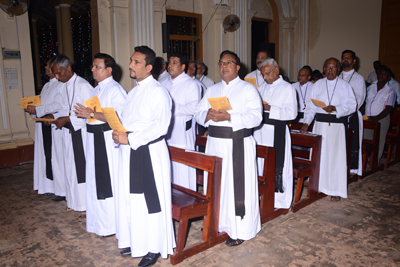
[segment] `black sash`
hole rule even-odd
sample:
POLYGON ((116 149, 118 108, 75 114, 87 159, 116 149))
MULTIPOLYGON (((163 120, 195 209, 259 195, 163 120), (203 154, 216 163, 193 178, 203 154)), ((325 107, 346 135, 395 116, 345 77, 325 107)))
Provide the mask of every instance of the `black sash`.
POLYGON ((145 193, 144 195, 149 214, 157 213, 161 211, 161 207, 155 181, 154 176, 153 168, 150 155, 149 146, 164 139, 164 136, 162 136, 157 139, 145 145, 141 146, 137 150, 131 149, 130 154, 130 193, 137 194, 145 193))
POLYGON ((349 164, 348 151, 348 116, 340 117, 342 118, 337 119, 335 114, 329 115, 331 114, 328 114, 316 113, 315 120, 320 122, 335 123, 342 123, 344 126, 345 130, 346 148, 346 154, 347 164, 349 164))
POLYGON ((252 135, 252 129, 243 129, 233 132, 232 128, 228 127, 214 126, 210 125, 208 129, 209 131, 209 136, 212 137, 217 138, 232 139, 232 148, 233 170, 234 193, 235 203, 235 214, 243 219, 245 212, 245 207, 244 203, 245 197, 245 174, 244 151, 244 138, 252 135))
POLYGON ((52 164, 51 160, 52 156, 52 143, 51 126, 47 126, 42 122, 42 130, 43 144, 45 156, 46 166, 46 176, 49 180, 53 180, 52 164))
POLYGON ((74 158, 77 177, 78 184, 85 183, 86 179, 85 177, 86 165, 84 150, 83 145, 81 129, 77 130, 79 131, 74 131, 74 129, 71 123, 72 122, 68 122, 62 127, 64 127, 70 130, 70 132, 72 139, 74 158))
POLYGON ((191 130, 192 125, 192 121, 194 119, 192 119, 188 121, 186 121, 186 130, 187 132, 190 128, 191 130))
POLYGON ((96 181, 97 199, 104 199, 108 198, 113 197, 111 181, 110 173, 107 154, 104 136, 104 132, 112 130, 108 123, 104 123, 95 125, 87 124, 87 132, 93 133, 94 139, 95 175, 96 181))
POLYGON ((353 132, 352 145, 351 152, 350 165, 350 169, 358 169, 359 163, 359 151, 360 147, 359 140, 359 120, 358 113, 356 110, 356 112, 349 116, 349 128, 354 131, 353 132))
POLYGON ((287 122, 279 120, 271 119, 269 117, 270 114, 264 111, 263 116, 263 124, 274 125, 274 145, 276 153, 275 170, 275 192, 282 193, 284 192, 283 187, 283 181, 282 176, 284 164, 285 155, 286 133, 286 128, 287 122))

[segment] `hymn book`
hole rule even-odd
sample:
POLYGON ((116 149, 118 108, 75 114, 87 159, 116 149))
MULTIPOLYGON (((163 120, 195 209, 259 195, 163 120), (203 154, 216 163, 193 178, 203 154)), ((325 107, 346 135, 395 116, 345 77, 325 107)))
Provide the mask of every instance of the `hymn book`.
POLYGON ((322 101, 314 99, 311 98, 311 100, 315 106, 323 108, 327 107, 326 106, 326 104, 322 101))
POLYGON ((212 109, 218 110, 222 110, 227 111, 232 109, 232 108, 226 96, 222 97, 208 98, 208 100, 212 109))
POLYGON ((40 106, 41 104, 40 95, 35 95, 37 96, 32 96, 20 99, 20 104, 21 108, 26 109, 28 105, 35 106, 40 106))
POLYGON ((116 112, 115 112, 114 108, 102 108, 102 111, 109 125, 113 130, 117 130, 120 132, 127 132, 127 131, 122 125, 118 117, 116 112))
MULTIPOLYGON (((92 112, 102 112, 102 110, 98 96, 97 95, 83 102, 85 106, 90 108, 94 111, 92 112)), ((93 122, 98 120, 96 119, 88 118, 88 123, 92 123, 93 122)))
POLYGON ((29 118, 29 120, 37 121, 46 122, 53 122, 57 120, 58 119, 50 118, 29 118))
POLYGON ((245 81, 250 83, 257 89, 258 89, 257 86, 255 78, 244 78, 245 81))

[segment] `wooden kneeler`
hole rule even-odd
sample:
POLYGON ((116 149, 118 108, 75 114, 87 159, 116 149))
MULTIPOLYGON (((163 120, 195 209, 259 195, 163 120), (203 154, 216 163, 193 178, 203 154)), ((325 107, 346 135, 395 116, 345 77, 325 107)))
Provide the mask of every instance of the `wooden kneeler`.
POLYGON ((400 162, 400 111, 396 110, 393 115, 390 119, 390 123, 392 127, 392 131, 387 133, 387 138, 386 136, 385 144, 388 145, 388 150, 386 158, 385 169, 386 169, 395 164, 399 162, 400 162), (393 154, 393 160, 392 157, 392 152, 393 154))
POLYGON ((370 175, 376 172, 384 169, 384 164, 379 164, 378 160, 379 152, 379 147, 380 127, 380 123, 376 121, 372 121, 365 120, 363 123, 363 129, 370 129, 374 131, 373 138, 372 140, 363 139, 362 146, 362 153, 363 157, 362 170, 363 170, 362 175, 358 178, 362 179, 369 175, 370 175), (370 155, 369 166, 369 170, 366 170, 369 155, 370 155))
POLYGON ((185 164, 208 172, 208 176, 207 191, 206 195, 201 194, 177 185, 172 185, 172 218, 180 222, 177 237, 176 248, 174 253, 171 257, 171 264, 175 265, 187 258, 203 251, 227 240, 230 237, 224 232, 218 233, 220 199, 221 183, 222 159, 218 157, 206 155, 202 153, 189 152, 175 147, 169 146, 171 160, 177 162, 185 164), (202 242, 190 246, 185 248, 186 239, 188 230, 189 219, 197 218, 204 217, 203 223, 202 242))

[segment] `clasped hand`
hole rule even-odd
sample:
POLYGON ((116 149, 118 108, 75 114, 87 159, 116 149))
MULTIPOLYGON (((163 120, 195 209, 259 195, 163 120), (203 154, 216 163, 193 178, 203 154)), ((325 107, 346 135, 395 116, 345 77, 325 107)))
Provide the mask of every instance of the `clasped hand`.
POLYGON ((210 108, 208 111, 205 122, 206 122, 211 119, 212 120, 215 122, 225 121, 229 121, 231 118, 231 116, 227 111, 223 110, 218 110, 210 108))

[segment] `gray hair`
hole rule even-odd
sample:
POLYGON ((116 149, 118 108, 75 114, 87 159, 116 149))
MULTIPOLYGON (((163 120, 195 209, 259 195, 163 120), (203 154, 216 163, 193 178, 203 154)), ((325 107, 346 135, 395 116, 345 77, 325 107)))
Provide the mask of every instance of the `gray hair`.
POLYGON ((275 59, 272 58, 269 58, 265 59, 260 65, 260 69, 263 66, 268 65, 272 65, 276 67, 279 67, 278 64, 275 59))
POLYGON ((325 68, 328 61, 334 59, 332 60, 336 60, 338 69, 339 69, 340 72, 341 68, 341 64, 339 60, 336 58, 332 57, 330 58, 329 58, 325 60, 323 65, 323 69, 325 68))
POLYGON ((200 61, 197 61, 194 63, 198 64, 196 63, 201 63, 204 70, 205 68, 206 70, 206 66, 204 62, 200 61))
POLYGON ((71 62, 67 56, 63 55, 57 55, 51 60, 49 65, 51 69, 52 68, 56 62, 59 66, 65 69, 68 67, 66 66, 72 66, 71 62))

